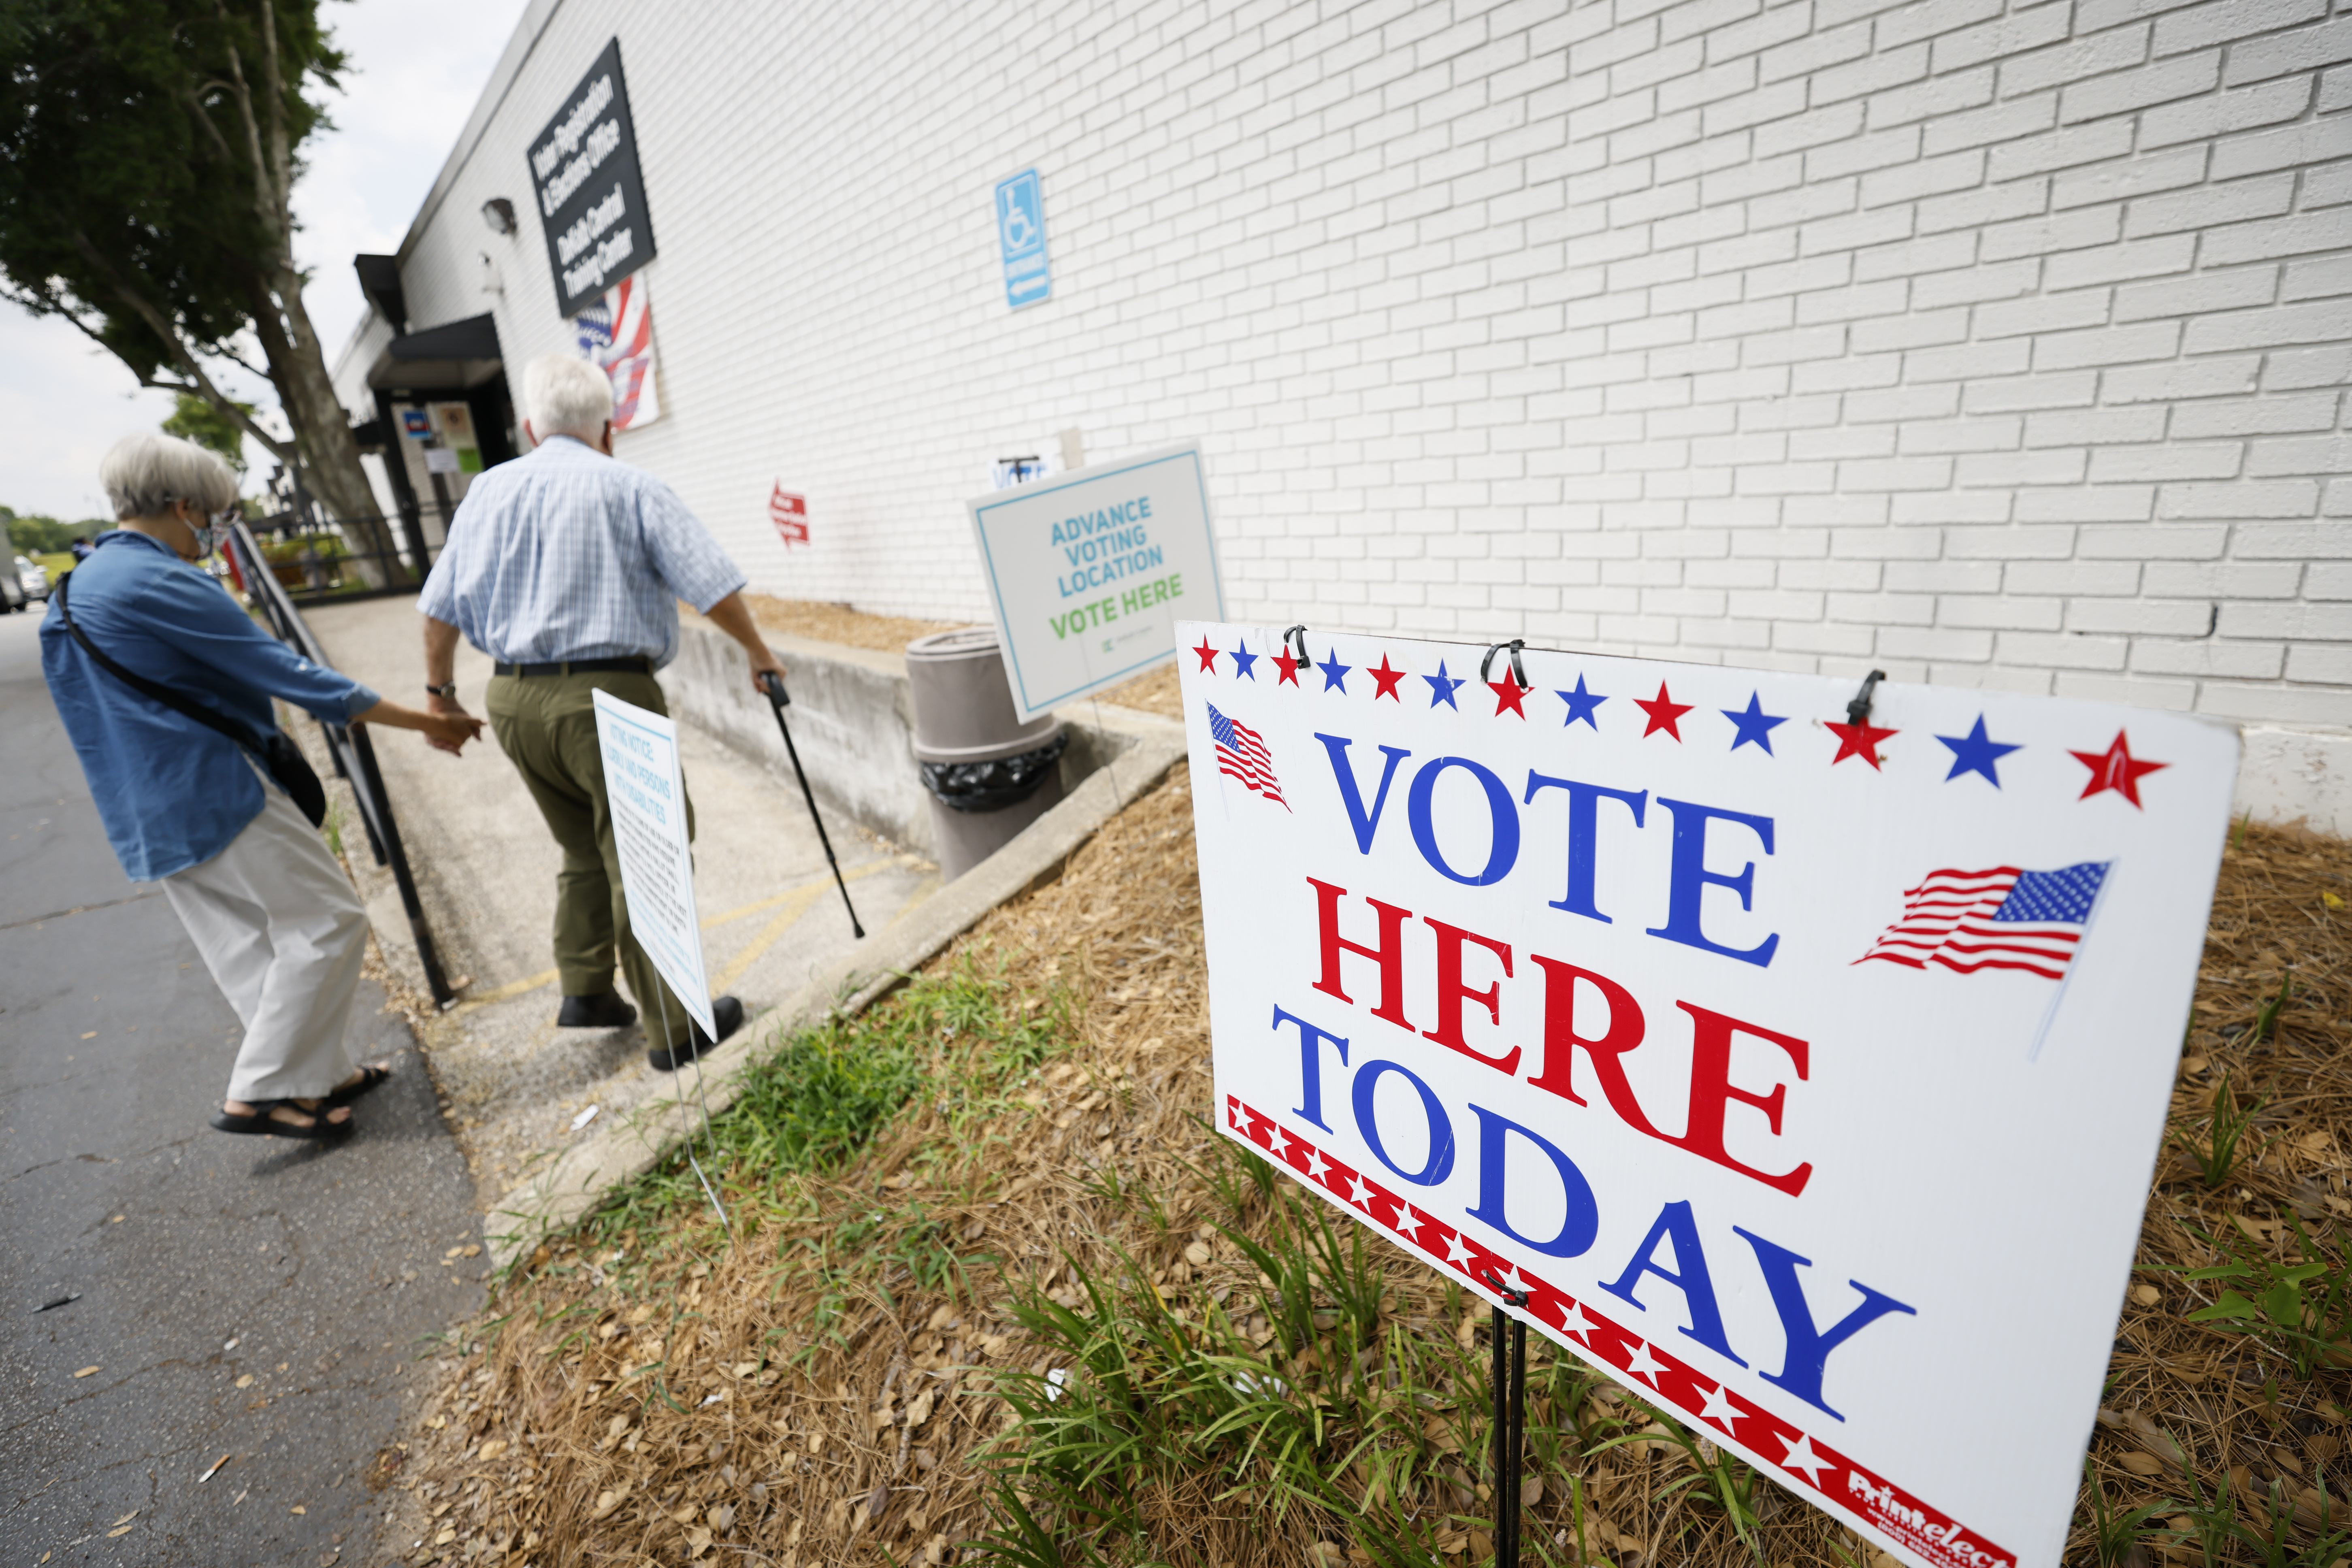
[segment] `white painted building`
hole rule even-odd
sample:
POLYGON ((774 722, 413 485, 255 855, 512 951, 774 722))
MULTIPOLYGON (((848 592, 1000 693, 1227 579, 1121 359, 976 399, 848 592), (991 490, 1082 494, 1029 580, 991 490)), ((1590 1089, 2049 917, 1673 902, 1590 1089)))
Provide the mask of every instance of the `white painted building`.
MULTIPOLYGON (((2110 698, 2244 721, 2250 805, 2352 833, 2352 11, 2342 0, 1705 0, 1014 3, 730 5, 540 0, 527 14, 398 255, 408 333, 488 315, 500 359, 453 372, 495 392, 532 354, 569 348, 525 151, 617 37, 657 257, 647 265, 663 415, 618 450, 669 479, 768 593, 944 619, 986 614, 962 503, 999 458, 1059 453, 1067 429, 1094 460, 1196 436, 1205 443, 1232 603, 1244 618, 1497 639, 2110 698), (1010 310, 992 193, 1031 166, 1041 175, 1052 298, 1010 310), (766 518, 775 486, 808 495, 811 542, 787 549, 766 518), (520 231, 493 234, 483 205, 510 200, 520 231)), ((372 317, 338 366, 354 416, 400 374, 372 317)))

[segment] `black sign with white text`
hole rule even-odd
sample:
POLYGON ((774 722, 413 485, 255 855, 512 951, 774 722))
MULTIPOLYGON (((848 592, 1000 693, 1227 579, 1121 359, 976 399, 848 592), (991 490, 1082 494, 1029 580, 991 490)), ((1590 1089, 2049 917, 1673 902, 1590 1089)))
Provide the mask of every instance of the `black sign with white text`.
POLYGON ((561 314, 569 318, 655 257, 656 250, 638 162, 617 37, 609 43, 528 151, 531 180, 550 255, 561 314))

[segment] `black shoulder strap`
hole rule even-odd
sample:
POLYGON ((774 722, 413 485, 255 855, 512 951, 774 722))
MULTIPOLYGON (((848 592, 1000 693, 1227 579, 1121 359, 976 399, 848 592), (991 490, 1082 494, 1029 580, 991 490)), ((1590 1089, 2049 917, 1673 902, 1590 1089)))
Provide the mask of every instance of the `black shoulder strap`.
POLYGON ((259 740, 242 726, 192 701, 171 688, 129 670, 100 651, 74 621, 68 603, 71 572, 60 576, 51 595, 68 632, 100 666, 146 697, 217 732, 257 755, 266 755, 259 740))

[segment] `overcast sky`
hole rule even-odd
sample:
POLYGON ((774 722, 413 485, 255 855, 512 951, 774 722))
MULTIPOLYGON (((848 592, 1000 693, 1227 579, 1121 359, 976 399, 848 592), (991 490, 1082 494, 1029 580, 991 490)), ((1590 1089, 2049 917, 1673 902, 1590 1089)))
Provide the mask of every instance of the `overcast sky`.
MULTIPOLYGON (((335 129, 314 139, 307 150, 310 170, 297 189, 298 257, 313 277, 304 294, 331 364, 362 314, 362 303, 351 263, 354 253, 394 251, 433 183, 524 7, 524 0, 359 0, 321 8, 352 66, 341 97, 329 100, 335 129)), ((9 458, 0 468, 0 505, 72 519, 106 515, 94 471, 106 447, 123 434, 157 426, 172 409, 169 394, 140 389, 129 371, 62 321, 40 320, 0 302, 0 423, 9 458)), ((242 395, 263 404, 275 403, 266 387, 242 395)), ((257 447, 247 453, 266 475, 268 462, 257 447)))

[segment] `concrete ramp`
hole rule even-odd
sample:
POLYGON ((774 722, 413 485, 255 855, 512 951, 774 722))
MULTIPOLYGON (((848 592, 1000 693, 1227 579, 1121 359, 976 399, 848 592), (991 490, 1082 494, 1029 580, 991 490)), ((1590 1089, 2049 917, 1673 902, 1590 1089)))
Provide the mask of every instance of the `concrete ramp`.
MULTIPOLYGON (((520 780, 491 738, 453 759, 406 731, 377 731, 375 751, 446 973, 462 985, 459 1005, 425 1029, 430 1059, 485 1202, 524 1181, 535 1167, 629 1113, 668 1085, 646 1066, 644 1030, 561 1030, 550 939, 560 854, 520 780), (576 1131, 572 1123, 593 1105, 597 1115, 576 1131)), ((777 1006, 854 957, 850 926, 798 790, 695 723, 681 723, 683 767, 697 815, 696 889, 714 992, 734 992, 754 1016, 777 1006)), ((305 608, 305 616, 335 667, 399 701, 423 701, 422 622, 412 599, 389 598, 305 608)), ((877 938, 939 886, 931 864, 828 806, 826 823, 873 947, 877 938)), ((329 780, 338 800, 341 838, 393 977, 421 997, 424 987, 407 923, 389 874, 374 866, 359 817, 339 781, 329 780)), ((488 658, 466 646, 456 667, 463 701, 478 715, 491 671, 488 658)), ((746 678, 738 693, 746 716, 773 725, 746 678)), ((700 691, 698 708, 725 701, 723 692, 700 691)))

